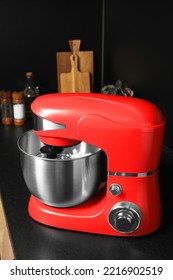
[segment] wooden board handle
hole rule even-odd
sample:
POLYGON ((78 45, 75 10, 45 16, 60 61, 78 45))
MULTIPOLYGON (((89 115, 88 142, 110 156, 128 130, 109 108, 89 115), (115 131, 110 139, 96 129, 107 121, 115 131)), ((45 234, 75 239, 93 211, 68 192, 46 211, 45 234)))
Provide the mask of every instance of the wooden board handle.
POLYGON ((71 72, 75 71, 73 70, 78 71, 78 56, 76 55, 72 55, 70 56, 71 66, 71 72))
POLYGON ((77 55, 79 51, 81 42, 81 40, 69 40, 70 49, 73 55, 77 55))

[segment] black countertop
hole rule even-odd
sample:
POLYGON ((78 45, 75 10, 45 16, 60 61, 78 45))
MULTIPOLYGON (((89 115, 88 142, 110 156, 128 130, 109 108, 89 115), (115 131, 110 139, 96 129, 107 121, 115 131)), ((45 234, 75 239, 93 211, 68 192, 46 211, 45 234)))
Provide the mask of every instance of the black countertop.
POLYGON ((20 157, 17 145, 17 139, 26 131, 32 128, 32 121, 26 123, 23 127, 7 126, 0 125, 0 184, 2 200, 8 225, 16 260, 39 260, 43 259, 56 260, 90 259, 96 260, 103 259, 126 260, 130 259, 145 260, 151 259, 155 260, 160 259, 168 260, 173 259, 173 211, 172 207, 173 203, 173 189, 172 185, 173 173, 173 167, 162 155, 159 171, 159 177, 162 200, 163 214, 162 223, 159 229, 150 235, 139 237, 122 237, 98 235, 65 230, 49 227, 38 223, 30 218, 27 211, 28 202, 30 194, 25 184, 22 173, 20 163, 20 157))

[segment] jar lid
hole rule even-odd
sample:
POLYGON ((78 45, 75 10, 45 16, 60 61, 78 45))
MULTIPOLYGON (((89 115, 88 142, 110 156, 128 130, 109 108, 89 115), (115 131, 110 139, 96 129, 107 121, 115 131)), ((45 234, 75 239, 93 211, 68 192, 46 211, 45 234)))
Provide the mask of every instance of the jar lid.
POLYGON ((3 90, 1 94, 1 99, 4 100, 10 100, 11 98, 11 91, 9 91, 3 90))
POLYGON ((24 98, 24 92, 22 91, 14 91, 13 90, 12 95, 13 100, 19 100, 24 98))
POLYGON ((34 74, 32 72, 26 72, 26 77, 30 77, 34 74))

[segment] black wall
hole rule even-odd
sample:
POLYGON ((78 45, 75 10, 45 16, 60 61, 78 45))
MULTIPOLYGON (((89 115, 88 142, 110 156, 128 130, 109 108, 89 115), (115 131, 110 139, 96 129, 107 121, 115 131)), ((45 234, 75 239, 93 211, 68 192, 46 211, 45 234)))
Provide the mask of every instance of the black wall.
POLYGON ((113 84, 115 80, 120 79, 124 85, 128 85, 135 90, 135 96, 146 99, 158 105, 166 117, 167 122, 164 142, 169 149, 173 150, 173 85, 173 41, 172 37, 173 31, 173 21, 171 1, 140 1, 134 0, 130 1, 126 0, 105 0, 105 35, 104 81, 105 84, 113 84))
POLYGON ((166 117, 167 121, 164 144, 173 152, 173 130, 172 103, 173 89, 172 85, 173 77, 172 67, 173 63, 173 42, 172 38, 173 24, 171 1, 154 2, 131 0, 87 0, 83 1, 77 0, 65 0, 61 1, 55 0, 14 0, 0 0, 0 89, 7 89, 18 90, 23 89, 25 81, 24 76, 26 71, 34 71, 35 79, 39 85, 42 93, 57 92, 56 67, 56 51, 69 51, 68 39, 81 39, 81 50, 94 50, 95 91, 100 92, 102 85, 113 84, 118 78, 125 84, 134 89, 136 97, 143 98, 148 100, 158 105, 166 117))
POLYGON ((23 0, 0 0, 0 36, 1 40, 0 47, 0 89, 6 88, 16 90, 23 88, 25 81, 25 71, 33 71, 36 79, 43 93, 57 92, 56 65, 56 52, 63 51, 69 51, 69 47, 68 40, 73 39, 81 39, 81 50, 93 50, 95 55, 94 61, 95 75, 95 89, 100 90, 101 61, 102 25, 102 0, 89 0, 85 1, 75 0, 23 0))

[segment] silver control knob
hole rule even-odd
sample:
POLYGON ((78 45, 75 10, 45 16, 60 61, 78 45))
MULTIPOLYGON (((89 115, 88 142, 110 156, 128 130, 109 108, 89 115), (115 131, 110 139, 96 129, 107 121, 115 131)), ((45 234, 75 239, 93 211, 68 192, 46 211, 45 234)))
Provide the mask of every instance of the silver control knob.
POLYGON ((121 186, 118 184, 115 183, 111 185, 109 189, 110 193, 114 196, 119 196, 117 195, 121 194, 122 190, 121 186))
POLYGON ((136 204, 129 202, 125 202, 120 202, 114 205, 111 209, 109 215, 109 222, 112 227, 119 232, 127 234, 130 233, 134 232, 139 226, 140 224, 142 214, 139 208, 136 204))

